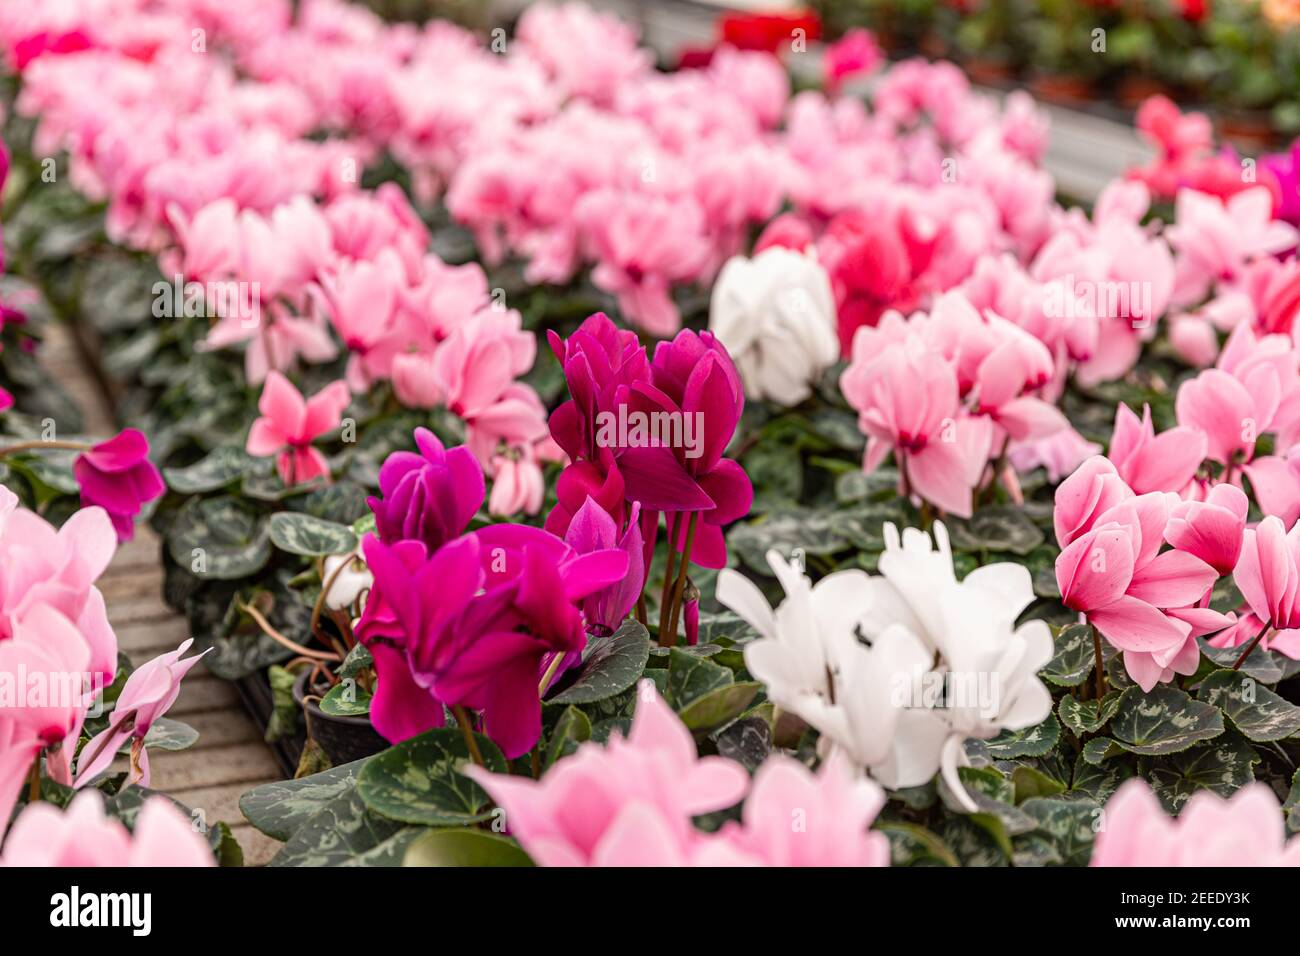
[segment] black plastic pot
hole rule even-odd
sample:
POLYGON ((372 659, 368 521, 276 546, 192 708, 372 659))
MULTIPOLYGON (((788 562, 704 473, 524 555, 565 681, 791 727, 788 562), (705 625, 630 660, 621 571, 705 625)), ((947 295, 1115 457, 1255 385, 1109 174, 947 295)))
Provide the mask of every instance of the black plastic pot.
POLYGON ((390 744, 375 731, 367 716, 333 716, 321 711, 315 698, 308 700, 307 683, 310 671, 305 669, 295 681, 293 692, 295 701, 302 705, 307 727, 307 735, 319 745, 334 767, 372 755, 388 748, 390 744))

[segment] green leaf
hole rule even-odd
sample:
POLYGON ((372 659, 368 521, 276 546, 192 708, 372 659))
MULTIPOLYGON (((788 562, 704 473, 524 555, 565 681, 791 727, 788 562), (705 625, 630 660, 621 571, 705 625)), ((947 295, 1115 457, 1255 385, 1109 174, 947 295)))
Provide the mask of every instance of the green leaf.
POLYGON ((365 645, 357 643, 348 653, 338 668, 337 673, 340 678, 355 677, 359 674, 373 667, 374 662, 372 654, 365 645))
POLYGON ((165 536, 172 561, 203 579, 233 580, 251 576, 267 564, 271 553, 266 519, 261 519, 243 502, 230 495, 214 498, 191 498, 178 512, 165 536))
MULTIPOLYGON (((1279 655, 1264 649, 1261 645, 1256 645, 1238 671, 1263 683, 1274 684, 1286 677, 1286 671, 1279 655)), ((1243 647, 1212 647, 1205 638, 1198 639, 1202 653, 1221 668, 1232 669, 1243 652, 1243 647)))
POLYGON ((955 854, 939 836, 920 825, 899 821, 878 821, 874 828, 888 836, 891 846, 891 861, 894 866, 937 865, 956 867, 961 865, 955 854))
POLYGON ((270 517, 270 539, 275 546, 289 553, 310 557, 350 553, 357 548, 357 539, 350 527, 299 512, 277 512, 270 517))
POLYGON ((239 480, 250 467, 251 459, 243 449, 235 446, 222 446, 215 449, 202 459, 188 466, 176 468, 164 468, 162 472, 168 486, 171 490, 181 494, 199 494, 219 490, 239 480))
POLYGON ((644 671, 650 653, 649 635, 645 627, 633 619, 627 619, 611 637, 590 639, 576 678, 561 692, 546 702, 553 704, 588 704, 607 699, 621 693, 634 685, 644 671))
POLYGON ((742 764, 752 773, 758 768, 771 752, 772 742, 772 725, 760 715, 739 718, 711 736, 719 755, 742 764))
POLYGON ((1049 837, 1055 845, 1065 865, 1082 866, 1089 860, 1100 815, 1100 807, 1098 803, 1086 800, 1051 798, 1035 798, 1026 801, 1020 809, 1033 819, 1040 832, 1049 837))
POLYGON ((349 789, 332 799, 295 831, 269 865, 276 867, 316 867, 341 865, 363 853, 373 850, 402 829, 404 825, 368 809, 357 789, 349 789))
POLYGON ((667 700, 675 709, 680 710, 693 701, 715 690, 731 685, 734 681, 734 673, 728 668, 674 647, 670 650, 667 700))
POLYGON ((322 713, 332 716, 361 716, 369 713, 373 697, 372 693, 356 683, 355 678, 343 678, 322 697, 318 705, 322 713))
POLYGON ((987 743, 989 754, 996 759, 1013 759, 1021 757, 1038 757, 1049 753, 1057 744, 1060 734, 1060 725, 1054 716, 1049 713, 1046 719, 1037 726, 1016 731, 1004 731, 987 743))
POLYGON ((759 521, 734 526, 727 535, 728 544, 745 564, 753 570, 765 575, 771 574, 765 555, 773 548, 787 558, 798 548, 806 555, 827 555, 850 548, 850 540, 843 528, 843 512, 792 509, 788 511, 772 512, 759 521))
POLYGON ((545 755, 545 766, 549 767, 562 757, 575 749, 577 745, 590 739, 592 732, 591 720, 584 711, 573 705, 569 705, 564 710, 550 734, 545 755))
POLYGON ((145 746, 156 750, 171 751, 181 751, 193 746, 199 738, 199 733, 190 725, 175 719, 163 717, 157 719, 151 724, 144 741, 145 746))
POLYGON ((1287 830, 1289 834, 1300 832, 1300 785, 1300 770, 1297 770, 1292 777, 1291 785, 1282 809, 1285 817, 1287 830))
MULTIPOLYGON (((490 816, 491 800, 479 785, 459 771, 472 761, 460 728, 435 728, 370 758, 358 775, 357 788, 367 807, 385 817, 407 823, 430 826, 454 826, 477 822, 490 816)), ((496 745, 487 737, 475 733, 476 742, 489 770, 498 773, 508 773, 507 763, 496 745)))
POLYGON ((1009 506, 984 508, 969 519, 950 519, 947 524, 953 550, 972 552, 1009 552, 1021 556, 1027 555, 1044 542, 1044 534, 1021 509, 1009 506))
POLYGON ((1129 752, 1146 755, 1172 754, 1188 749, 1198 742, 1218 737, 1224 730, 1222 715, 1218 708, 1192 698, 1188 694, 1167 685, 1158 685, 1146 694, 1136 685, 1124 691, 1120 698, 1119 707, 1109 726, 1115 744, 1129 752))
POLYGON ((1095 656, 1091 627, 1081 624, 1073 624, 1062 629, 1055 639, 1055 655, 1040 673, 1044 679, 1058 686, 1074 687, 1083 683, 1093 671, 1095 656))
POLYGON ((1067 788, 1064 783, 1034 768, 1026 766, 1018 766, 1012 772, 1015 804, 1020 805, 1029 799, 1040 797, 1051 797, 1063 792, 1067 788))
POLYGON ((1142 772, 1168 812, 1176 814, 1196 791, 1206 789, 1226 798, 1254 780, 1253 765, 1262 759, 1243 737, 1235 733, 1227 733, 1217 740, 1149 763, 1142 772))
POLYGON ((1058 707, 1061 722, 1077 736, 1095 733, 1103 727, 1115 714, 1119 706, 1120 694, 1113 691, 1108 693, 1099 701, 1092 699, 1081 701, 1070 695, 1063 696, 1058 707))
POLYGON ((1087 755, 1083 754, 1077 760, 1074 768, 1073 779, 1069 794, 1074 797, 1088 798, 1103 804, 1123 782, 1136 774, 1130 760, 1111 759, 1099 764, 1095 764, 1087 759, 1087 755))
POLYGON ((256 829, 277 840, 285 841, 309 819, 331 801, 355 787, 357 774, 369 758, 365 758, 308 777, 264 784, 247 791, 240 797, 239 806, 241 813, 256 829))
POLYGON ((406 852, 402 865, 408 867, 532 867, 533 862, 514 840, 476 830, 456 829, 444 829, 428 832, 411 843, 406 852))
POLYGON ((1239 671, 1219 670, 1211 674, 1203 680, 1197 694, 1198 699, 1220 708, 1238 729, 1249 739, 1256 742, 1276 741, 1294 736, 1300 729, 1300 709, 1264 686, 1254 678, 1239 671))
POLYGON ((677 712, 686 727, 694 732, 705 734, 724 727, 733 721, 750 706, 755 697, 762 689, 763 684, 756 682, 738 682, 711 690, 695 698, 677 712))
POLYGON ((349 868, 394 867, 401 867, 408 849, 418 838, 432 831, 424 827, 406 826, 370 849, 351 857, 336 865, 349 868))

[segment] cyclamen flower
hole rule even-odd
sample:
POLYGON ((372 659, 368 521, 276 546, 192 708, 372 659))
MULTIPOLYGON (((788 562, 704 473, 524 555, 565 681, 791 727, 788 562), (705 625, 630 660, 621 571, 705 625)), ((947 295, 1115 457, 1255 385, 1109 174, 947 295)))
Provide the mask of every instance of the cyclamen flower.
POLYGON ((753 625, 761 637, 746 647, 746 667, 767 685, 772 700, 817 727, 831 752, 840 753, 890 789, 927 783, 941 768, 951 789, 969 809, 975 807, 959 781, 956 769, 967 761, 962 745, 967 737, 992 738, 1004 729, 1020 729, 1040 723, 1051 710, 1051 697, 1035 675, 1054 653, 1049 630, 1040 620, 1015 628, 1016 616, 1034 599, 1029 574, 1022 566, 1006 563, 979 568, 957 582, 945 528, 936 524, 934 549, 928 535, 914 529, 898 530, 887 524, 879 578, 856 571, 834 572, 815 586, 772 551, 767 558, 788 596, 774 614, 759 591, 742 576, 725 569, 719 576, 718 599, 753 625), (924 686, 948 675, 960 680, 991 674, 990 700, 956 700, 941 708, 927 702, 924 686))
POLYGON ((739 256, 727 261, 714 284, 710 309, 710 328, 734 359, 749 398, 769 398, 781 405, 794 406, 808 397, 815 379, 839 357, 839 347, 836 332, 835 305, 828 278, 813 255, 772 246, 749 260, 739 256))
POLYGON ((135 782, 147 788, 151 779, 145 740, 152 725, 167 712, 179 696, 182 680, 188 672, 208 651, 183 660, 182 656, 194 642, 192 638, 186 640, 174 651, 163 654, 145 663, 129 675, 115 703, 108 726, 84 745, 78 764, 75 788, 79 789, 91 782, 110 767, 122 745, 130 740, 133 744, 126 786, 135 782))
POLYGON ((1300 866, 1300 839, 1288 840, 1282 811, 1276 796, 1263 783, 1250 783, 1226 799, 1206 789, 1194 793, 1175 819, 1166 813, 1146 782, 1135 778, 1122 785, 1104 806, 1104 825, 1097 835, 1089 865, 1096 867, 1199 867, 1300 866))
POLYGON ((376 534, 389 545, 404 540, 422 541, 430 553, 464 532, 483 501, 485 490, 483 473, 470 450, 464 446, 446 449, 432 432, 420 426, 413 432, 419 454, 399 450, 386 457, 379 474, 380 497, 368 497, 367 502, 376 519, 376 534))
POLYGON ((276 456, 277 469, 285 486, 293 486, 321 478, 329 479, 329 467, 322 453, 310 444, 317 438, 339 427, 344 410, 351 400, 346 383, 334 382, 304 401, 302 394, 279 372, 271 371, 267 376, 259 403, 260 417, 254 421, 247 442, 248 454, 261 457, 276 456))
POLYGON ((131 834, 120 821, 105 816, 102 796, 96 790, 79 794, 64 811, 45 801, 26 806, 14 824, 0 854, 0 867, 208 867, 217 865, 212 852, 187 818, 164 796, 153 796, 144 802, 131 834))
MULTIPOLYGON (((1233 573, 1234 579, 1254 614, 1279 632, 1300 628, 1300 522, 1287 531, 1279 518, 1267 515, 1254 529, 1244 531, 1240 557, 1233 573)), ((1285 639, 1291 635, 1274 635, 1285 639)))
POLYGON ((1233 485, 1219 483, 1213 486, 1204 501, 1184 501, 1174 506, 1164 533, 1165 539, 1174 547, 1195 556, 1214 568, 1220 576, 1230 575, 1238 563, 1244 539, 1244 531, 1250 502, 1244 493, 1233 485))
POLYGON ((854 779, 845 763, 831 757, 816 774, 787 757, 770 757, 758 771, 752 785, 740 764, 718 756, 698 757, 690 733, 648 682, 642 683, 630 735, 613 734, 605 748, 587 742, 538 781, 472 767, 466 770, 504 809, 513 834, 537 864, 544 866, 888 866, 888 839, 867 829, 884 803, 884 793, 869 781, 854 779), (716 834, 707 834, 695 829, 691 817, 727 808, 739 802, 749 790, 740 823, 729 823, 716 834), (793 828, 791 821, 797 812, 805 825, 793 828))
POLYGON ((1108 455, 1121 479, 1138 495, 1154 491, 1181 492, 1186 488, 1206 455, 1206 439, 1204 433, 1192 427, 1181 426, 1169 429, 1156 436, 1149 407, 1144 405, 1142 421, 1122 402, 1117 409, 1108 455))
POLYGON ((872 73, 883 61, 884 57, 871 32, 860 27, 847 31, 841 39, 828 45, 824 53, 823 63, 824 83, 829 95, 837 93, 846 78, 863 73, 872 73))
POLYGON ((98 505, 104 508, 111 519, 119 541, 130 541, 134 535, 134 520, 145 504, 161 496, 166 489, 159 471, 148 459, 149 445, 143 433, 135 429, 125 429, 112 439, 98 444, 77 456, 73 470, 80 488, 83 507, 98 505))
POLYGON ((950 513, 964 518, 972 514, 972 492, 982 476, 990 456, 992 436, 989 419, 968 417, 960 406, 957 377, 951 365, 926 351, 919 341, 899 342, 868 355, 869 337, 855 339, 854 359, 840 380, 846 399, 859 411, 859 426, 868 437, 862 470, 872 472, 893 450, 906 492, 915 494, 950 513))
POLYGON ((642 594, 646 576, 644 548, 640 525, 639 504, 633 503, 626 527, 620 537, 617 522, 593 499, 589 497, 574 516, 564 536, 565 543, 579 554, 617 549, 627 553, 628 571, 621 580, 586 598, 583 603, 583 612, 588 628, 598 628, 606 633, 615 632, 642 594))

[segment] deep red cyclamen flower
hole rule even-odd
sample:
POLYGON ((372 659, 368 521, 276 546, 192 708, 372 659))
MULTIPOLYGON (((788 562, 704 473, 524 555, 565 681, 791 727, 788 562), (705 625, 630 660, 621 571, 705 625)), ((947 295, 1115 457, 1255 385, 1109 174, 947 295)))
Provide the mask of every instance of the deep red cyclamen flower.
POLYGON ((98 444, 78 456, 74 463, 74 474, 80 487, 83 506, 99 505, 109 514, 119 541, 132 540, 134 532, 134 521, 144 504, 162 495, 166 488, 159 471, 148 459, 149 445, 144 434, 135 429, 126 429, 112 439, 98 444))
POLYGON ((799 36, 806 40, 818 40, 821 35, 821 22, 813 11, 799 11, 790 13, 738 14, 723 17, 720 22, 722 41, 743 50, 760 51, 774 54, 789 49, 792 40, 799 36))

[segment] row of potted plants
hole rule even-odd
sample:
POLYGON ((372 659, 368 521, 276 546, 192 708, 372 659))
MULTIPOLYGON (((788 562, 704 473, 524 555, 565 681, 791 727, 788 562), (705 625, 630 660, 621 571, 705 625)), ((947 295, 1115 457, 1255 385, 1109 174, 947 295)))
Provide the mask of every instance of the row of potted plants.
POLYGON ((1152 94, 1163 92, 1183 101, 1202 102, 1212 109, 1224 134, 1249 146, 1265 145, 1300 131, 1300 116, 1295 107, 1300 71, 1300 9, 1288 2, 1215 2, 1211 0, 906 0, 819 0, 813 4, 833 37, 856 26, 868 26, 892 54, 954 58, 980 81, 1000 85, 1021 76, 1043 97, 1077 106, 1108 100, 1128 109, 1152 94))

